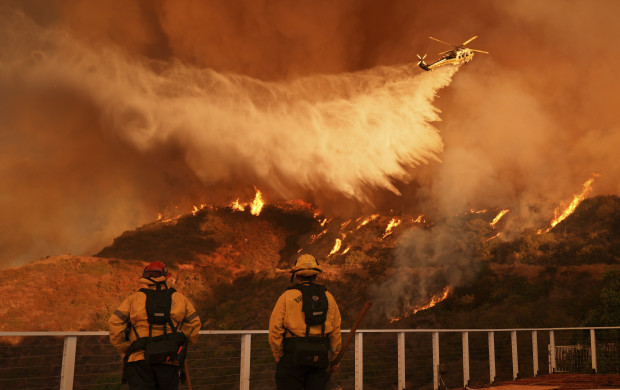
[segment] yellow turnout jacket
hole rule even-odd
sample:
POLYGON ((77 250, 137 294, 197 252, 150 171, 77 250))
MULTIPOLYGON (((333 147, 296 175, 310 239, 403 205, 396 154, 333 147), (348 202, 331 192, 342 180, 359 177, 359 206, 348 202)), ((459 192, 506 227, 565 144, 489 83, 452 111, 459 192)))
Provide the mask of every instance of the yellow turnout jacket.
MULTIPOLYGON (((279 361, 283 354, 283 341, 285 337, 304 337, 306 333, 305 315, 303 311, 302 294, 300 290, 296 289, 291 289, 284 292, 279 298, 271 314, 269 325, 269 343, 276 361, 279 361)), ((330 343, 330 361, 340 352, 341 345, 341 318, 339 310, 335 300, 330 291, 325 292, 328 302, 328 310, 325 325, 325 335, 329 337, 330 343)), ((309 336, 321 336, 321 325, 312 325, 310 328, 309 336)))
MULTIPOLYGON (((110 340, 114 347, 123 355, 132 343, 137 339, 132 328, 128 334, 129 340, 125 339, 125 331, 128 320, 132 323, 140 337, 149 337, 149 329, 148 318, 146 308, 146 294, 138 291, 127 297, 109 319, 109 334, 110 340)), ((174 292, 172 295, 172 301, 170 314, 173 324, 185 334, 189 339, 190 344, 195 343, 198 337, 201 321, 192 303, 181 292, 174 292)), ((139 351, 132 354, 129 358, 129 362, 144 360, 144 355, 143 351, 139 351)), ((163 325, 153 325, 152 336, 157 336, 163 334, 163 325)), ((141 277, 140 281, 146 288, 155 289, 155 283, 141 277)), ((169 325, 166 332, 170 333, 169 325)), ((157 277, 154 281, 159 281, 157 277)))

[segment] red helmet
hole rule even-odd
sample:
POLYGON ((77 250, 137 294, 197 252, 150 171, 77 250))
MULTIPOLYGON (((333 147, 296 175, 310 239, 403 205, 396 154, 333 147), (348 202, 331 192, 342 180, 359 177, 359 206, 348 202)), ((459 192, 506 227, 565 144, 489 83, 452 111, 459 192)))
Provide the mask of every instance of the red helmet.
POLYGON ((151 263, 146 266, 141 277, 146 278, 157 278, 163 276, 167 279, 170 275, 168 271, 166 265, 161 262, 157 261, 151 263))

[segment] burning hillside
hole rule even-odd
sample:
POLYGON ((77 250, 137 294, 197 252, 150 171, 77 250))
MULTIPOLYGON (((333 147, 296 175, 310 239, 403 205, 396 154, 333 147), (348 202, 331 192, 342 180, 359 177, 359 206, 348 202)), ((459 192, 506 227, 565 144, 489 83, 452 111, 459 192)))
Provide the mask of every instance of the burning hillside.
MULTIPOLYGON (((505 3, 490 8, 486 1, 460 2, 389 1, 382 7, 367 1, 337 3, 316 1, 306 4, 277 0, 263 6, 242 2, 203 3, 193 0, 125 1, 120 9, 106 2, 68 1, 9 1, 0 6, 0 40, 7 43, 0 54, 0 182, 4 190, 0 202, 0 262, 4 267, 59 253, 92 254, 123 232, 143 225, 168 206, 183 209, 204 204, 222 204, 256 184, 267 198, 282 201, 301 198, 333 216, 356 219, 391 209, 406 215, 422 212, 442 218, 471 209, 510 209, 514 233, 523 228, 547 228, 537 225, 592 172, 601 172, 594 195, 618 193, 619 172, 614 155, 619 143, 614 101, 618 80, 612 67, 592 69, 591 57, 603 64, 614 64, 620 55, 617 49, 599 45, 618 33, 616 2, 567 4, 561 1, 505 3), (463 68, 445 67, 427 73, 416 67, 416 53, 434 49, 429 34, 456 43, 474 34, 490 54, 463 68)), ((347 238, 333 236, 330 248, 335 254, 348 250, 347 238)))
POLYGON ((421 215, 416 217, 371 215, 354 219, 324 216, 321 211, 302 201, 294 201, 271 204, 264 204, 260 190, 256 190, 255 198, 250 202, 244 202, 237 199, 227 206, 219 207, 205 205, 197 206, 188 214, 164 217, 160 214, 157 220, 136 230, 126 232, 114 240, 113 244, 100 251, 96 256, 114 258, 137 259, 148 261, 158 260, 177 264, 192 263, 222 267, 229 267, 257 271, 277 267, 287 269, 297 253, 306 252, 313 253, 327 263, 340 266, 359 267, 364 263, 364 253, 393 248, 397 241, 398 233, 406 229, 425 227, 427 222, 421 215))
MULTIPOLYGON (((207 207, 169 221, 156 221, 122 235, 94 258, 67 256, 54 257, 18 268, 6 270, 0 275, 1 294, 11 296, 11 303, 0 310, 2 330, 35 330, 100 329, 105 326, 107 316, 123 296, 135 289, 138 276, 146 261, 161 260, 169 264, 179 288, 188 294, 208 321, 208 328, 265 328, 273 302, 286 286, 292 261, 299 252, 314 253, 325 267, 324 281, 340 302, 346 326, 366 299, 375 300, 374 311, 369 320, 376 327, 405 326, 441 320, 441 312, 468 309, 468 314, 460 314, 462 327, 473 326, 476 310, 483 310, 487 319, 493 306, 512 323, 501 322, 500 317, 494 319, 500 327, 528 320, 544 326, 533 313, 538 302, 548 310, 547 300, 560 296, 576 300, 565 306, 553 305, 562 319, 561 307, 584 307, 581 316, 594 298, 596 288, 587 294, 574 289, 571 280, 587 277, 594 287, 607 266, 620 263, 620 199, 612 196, 585 199, 574 212, 549 232, 524 231, 513 240, 490 239, 509 222, 505 210, 472 210, 444 221, 418 216, 372 214, 358 219, 328 217, 304 202, 265 204, 258 215, 253 215, 249 206, 241 212, 229 206, 207 207), (521 318, 508 313, 510 301, 529 293, 520 304, 521 318), (49 308, 58 306, 58 302, 64 302, 65 310, 51 314, 49 308), (455 233, 463 238, 451 243, 455 233), (545 289, 532 287, 544 282, 545 289)), ((449 315, 444 326, 456 326, 455 318, 449 315)))
MULTIPOLYGON (((607 222, 605 230, 593 216, 578 213, 588 207, 603 221, 616 212, 615 197, 602 198, 599 194, 618 194, 620 170, 615 158, 620 139, 614 105, 619 83, 614 66, 592 67, 591 57, 601 64, 616 64, 620 51, 603 43, 607 37, 619 35, 618 2, 506 2, 489 8, 487 1, 441 2, 387 0, 379 6, 369 1, 295 3, 276 0, 258 6, 252 2, 203 2, 191 0, 124 1, 122 5, 80 1, 9 1, 0 5, 0 73, 0 263, 4 268, 63 253, 97 254, 110 262, 162 260, 184 272, 191 269, 204 290, 203 308, 217 309, 232 284, 240 291, 277 282, 298 252, 311 251, 333 271, 327 277, 342 277, 356 295, 375 298, 375 318, 400 318, 399 325, 459 300, 460 288, 481 274, 489 263, 551 264, 616 263, 616 224, 607 222), (490 54, 466 67, 448 66, 425 72, 415 66, 415 52, 430 49, 428 35, 456 42, 474 34, 490 54), (594 231, 582 231, 575 220, 584 219, 594 231)), ((85 262, 70 256, 73 272, 85 262)), ((224 328, 236 319, 221 320, 224 328)))

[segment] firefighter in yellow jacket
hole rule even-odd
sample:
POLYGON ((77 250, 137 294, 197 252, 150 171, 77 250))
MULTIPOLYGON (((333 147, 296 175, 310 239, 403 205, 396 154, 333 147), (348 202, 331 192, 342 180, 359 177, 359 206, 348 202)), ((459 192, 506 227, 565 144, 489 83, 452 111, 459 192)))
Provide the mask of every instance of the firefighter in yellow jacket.
POLYGON ((328 380, 327 370, 330 363, 341 350, 341 316, 334 297, 321 285, 315 283, 317 275, 323 271, 313 255, 305 254, 299 256, 292 270, 291 283, 294 279, 297 283, 285 291, 279 298, 270 317, 269 330, 269 342, 275 359, 277 363, 275 377, 277 390, 324 390, 328 380))
POLYGON ((156 390, 164 389, 177 390, 180 371, 182 376, 183 362, 188 343, 196 342, 201 324, 199 317, 192 303, 182 294, 167 285, 170 274, 162 262, 153 262, 146 267, 139 281, 142 288, 125 299, 120 306, 109 318, 109 335, 111 343, 124 357, 123 383, 127 382, 130 389, 149 389, 156 390))

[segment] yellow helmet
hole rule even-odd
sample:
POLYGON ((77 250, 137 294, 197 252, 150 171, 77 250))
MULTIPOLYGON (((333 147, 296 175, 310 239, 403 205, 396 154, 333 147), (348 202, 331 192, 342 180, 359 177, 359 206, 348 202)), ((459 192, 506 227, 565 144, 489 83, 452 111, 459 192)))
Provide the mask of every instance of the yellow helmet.
POLYGON ((303 254, 298 257, 296 262, 294 266, 292 267, 291 272, 293 275, 296 274, 303 276, 312 276, 322 272, 322 269, 315 258, 311 255, 307 254, 303 254))

